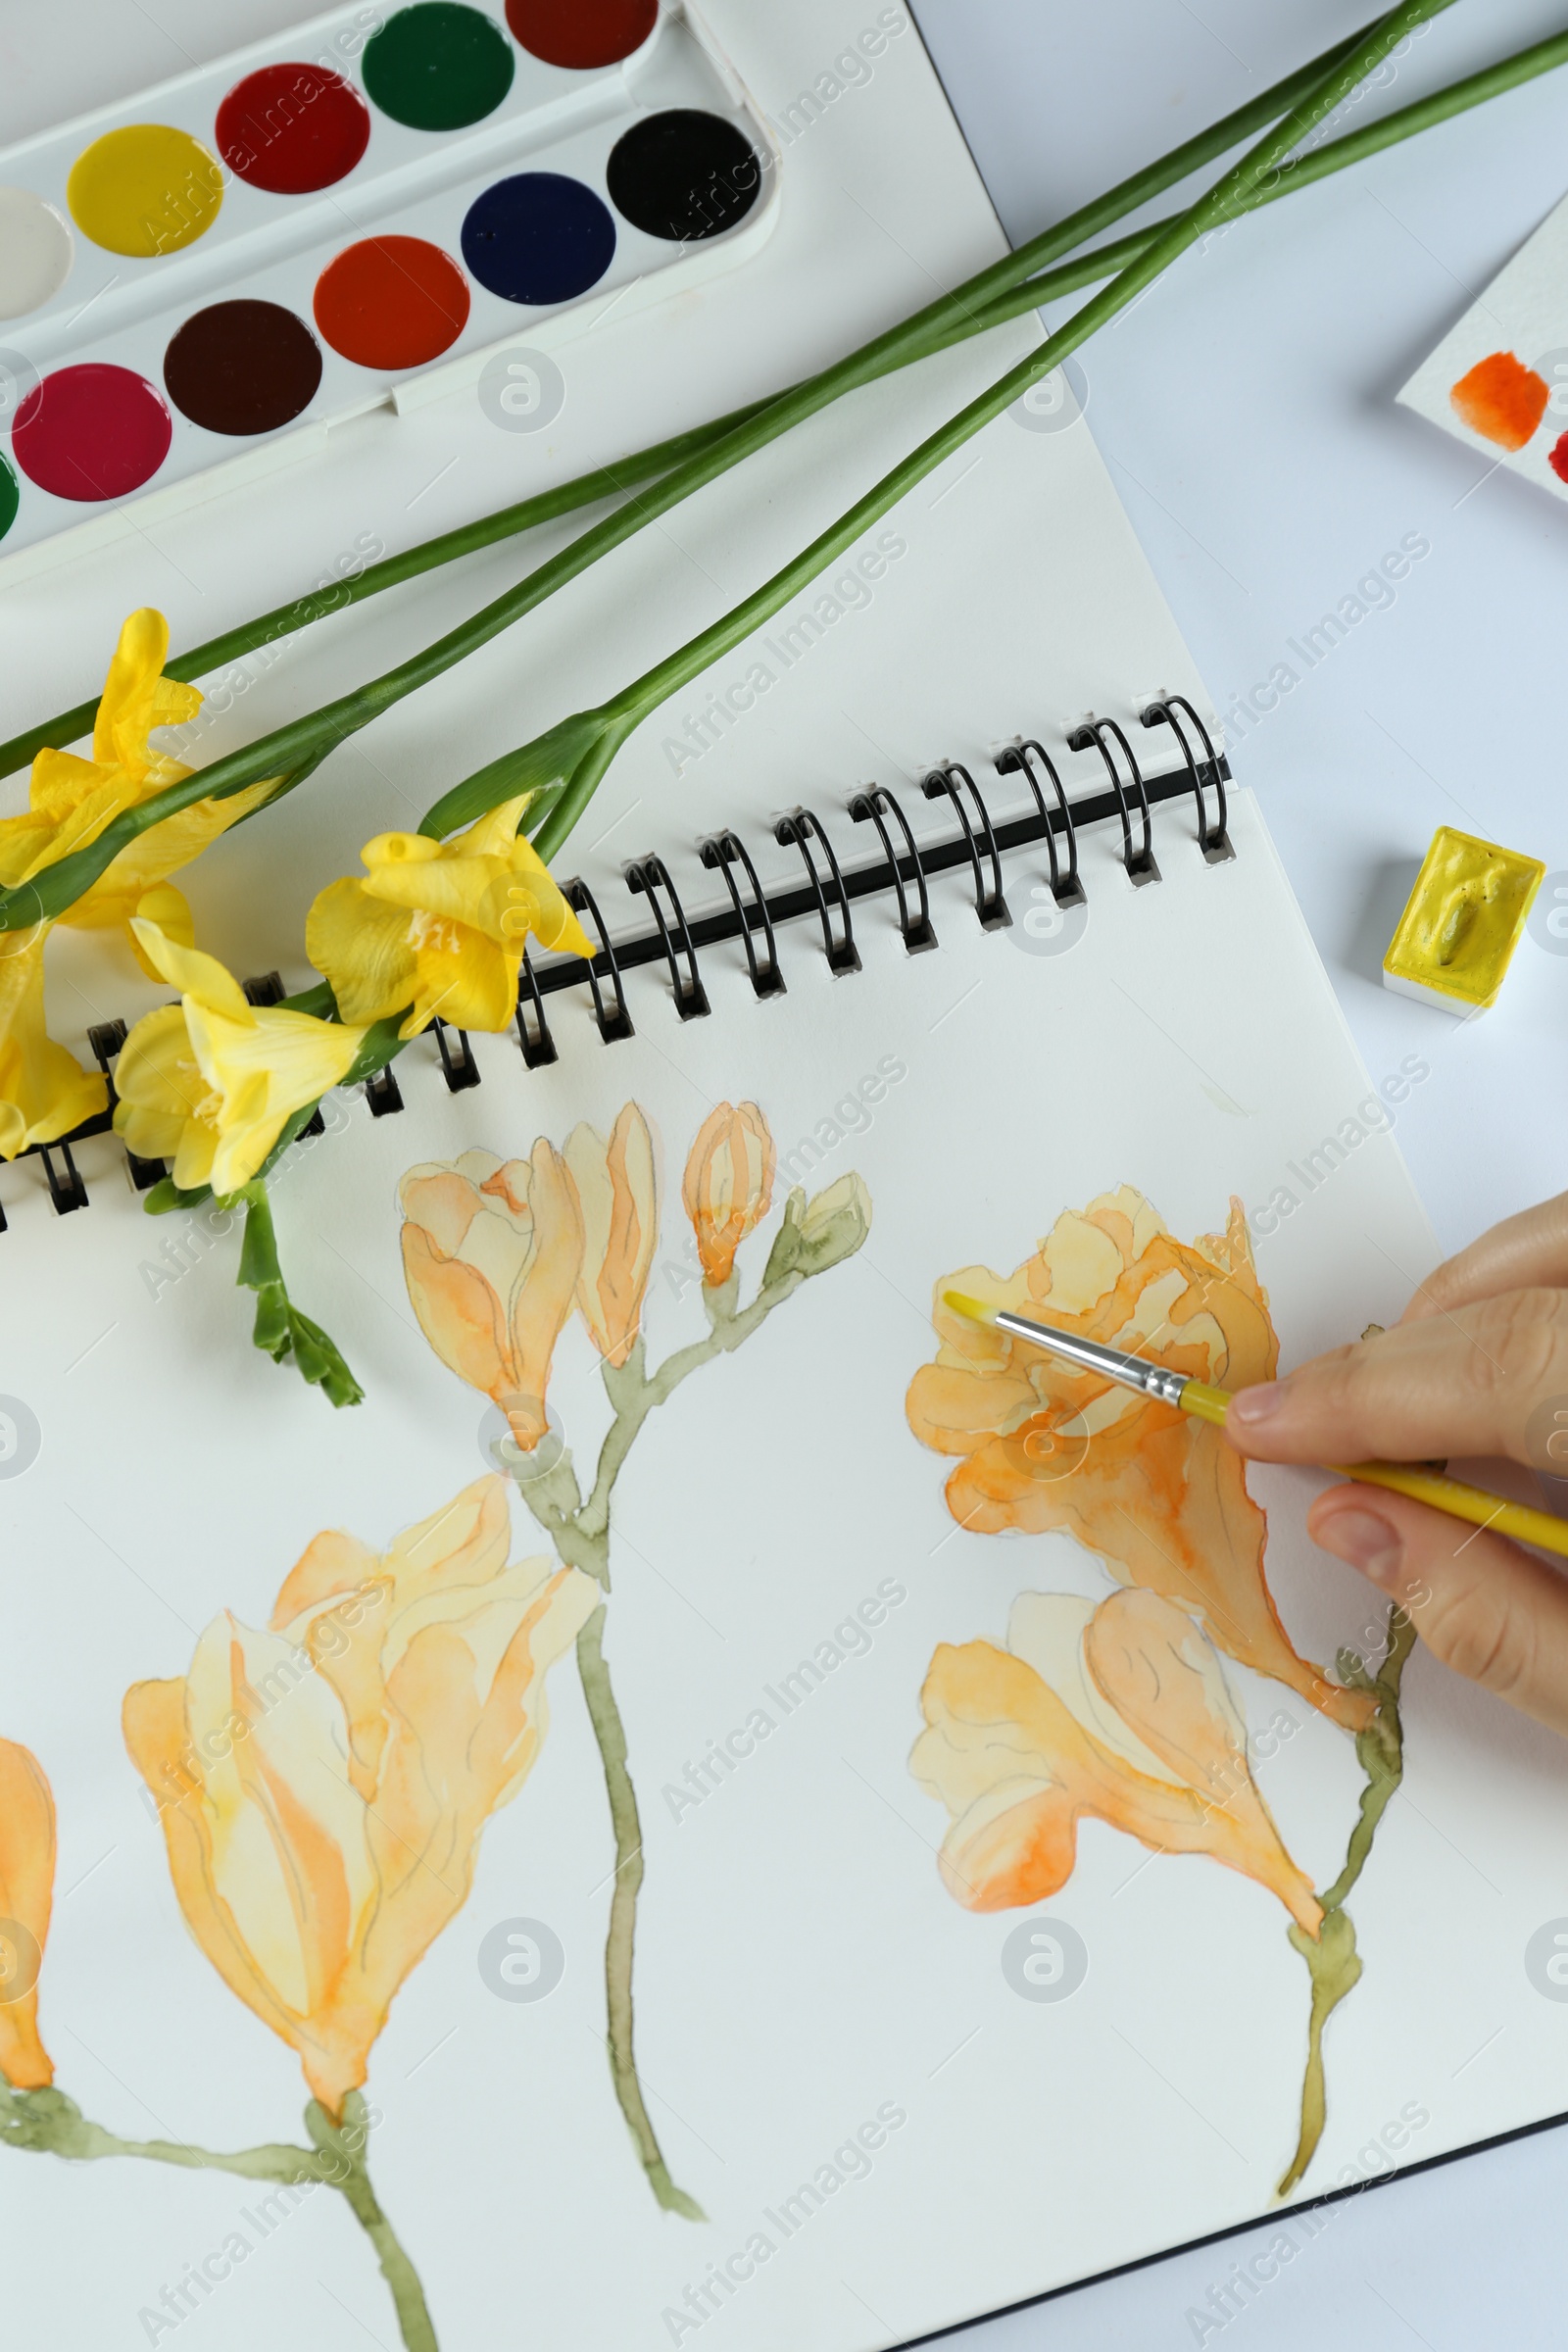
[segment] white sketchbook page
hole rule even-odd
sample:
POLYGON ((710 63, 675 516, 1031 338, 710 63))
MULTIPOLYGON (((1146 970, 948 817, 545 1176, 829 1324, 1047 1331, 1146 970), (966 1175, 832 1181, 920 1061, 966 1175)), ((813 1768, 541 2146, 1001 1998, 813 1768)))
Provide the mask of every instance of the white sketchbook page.
MULTIPOLYGON (((1086 840, 1087 935, 1055 957, 978 930, 961 876, 933 889, 939 952, 908 959, 884 903, 859 909, 860 975, 834 981, 808 926, 784 934, 787 997, 756 1004, 733 946, 704 956, 713 1014, 682 1027, 658 974, 630 980, 636 1038, 606 1049, 581 1000, 552 1004, 561 1062, 527 1074, 511 1040, 476 1039, 484 1084, 449 1098, 426 1042, 398 1064, 408 1109, 375 1123, 356 1103, 279 1181, 276 1211, 290 1279, 367 1381, 369 1402, 341 1414, 245 1348, 232 1247, 183 1235, 190 1271, 151 1286, 141 1269, 165 1238, 86 1150, 94 1205, 63 1224, 28 1200, 5 1242, 12 1293, 0 1386, 30 1400, 46 1435, 35 1466, 0 1488, 8 1549, 0 1725, 44 1759, 61 1810, 61 1895, 43 1976, 42 2029, 73 2096, 114 2128, 233 2147, 300 2132, 295 2058, 231 1997, 180 1926, 156 1828, 119 1741, 118 1707, 132 1677, 184 1672, 197 1629, 221 1605, 259 1626, 305 1542, 339 1525, 379 1545, 479 1475, 482 1400, 442 1367, 414 1324, 398 1264, 395 1185, 411 1164, 480 1146, 509 1155, 642 1102, 661 1146, 663 1226, 644 1321, 655 1361, 703 1330, 678 1197, 686 1149, 715 1100, 755 1098, 787 1152, 816 1137, 815 1186, 858 1168, 875 1201, 870 1240, 656 1414, 617 1484, 608 1642, 641 1799, 647 1868, 635 1976, 639 2057, 671 2170, 711 2217, 701 2227, 657 2212, 612 2101, 600 2035, 611 1841, 599 1762, 569 1658, 554 1671, 545 1752, 517 1799, 486 1828, 472 1896, 405 1984, 370 2061, 377 2188, 422 2277, 445 2352, 478 2352, 503 2315, 545 2352, 693 2341, 662 2315, 760 2230, 773 2251, 699 2331, 747 2351, 864 2352, 1264 2212, 1295 2138, 1308 1988, 1273 1896, 1202 1856, 1161 1856, 1087 1821, 1073 1876, 1049 1905, 1089 1946, 1088 1981, 1060 2007, 1018 1999, 999 1964, 1017 1914, 969 1915, 937 1883, 942 1812, 906 1770, 934 1644, 1002 1639, 1019 1591, 1107 1592, 1099 1563, 1063 1537, 987 1538, 956 1529, 942 1500, 947 1463, 910 1437, 904 1393, 932 1350, 930 1285, 974 1258, 1010 1270, 1061 1210, 1132 1182, 1184 1240, 1221 1227, 1229 1194, 1265 1203, 1370 1092, 1250 795, 1233 801, 1234 864, 1204 865, 1186 805, 1157 817, 1162 883, 1133 891, 1106 826, 1086 840), (906 1597, 700 1807, 662 1793, 890 1577, 906 1597), (547 1922, 566 1950, 564 1982, 538 2006, 495 1999, 477 1973, 483 1934, 514 1917, 547 1922), (767 2219, 885 2107, 905 2115, 869 2164, 788 2236, 767 2219), (819 1124, 890 1062, 907 1070, 837 1145, 819 1124)), ((1561 2020, 1519 1970, 1524 1934, 1559 1907, 1560 1749, 1416 1654, 1407 1679, 1407 1774, 1352 1905, 1367 1974, 1329 2030, 1329 2128, 1306 2189, 1327 2187, 1414 2107, 1408 2155, 1433 2156, 1551 2109, 1561 2020)), ((79 2168, 5 2150, 16 2335, 127 2343, 164 2283, 239 2229, 254 2251, 219 2291, 226 2346, 336 2340, 347 2311, 390 2342, 384 2288, 349 2216, 321 2194, 263 2239, 248 2183, 123 2161, 79 2168)), ((1364 1140, 1256 1248, 1287 1363, 1396 1313, 1434 1249, 1394 1139, 1364 1140)), ((1262 1471, 1270 1583, 1298 1650, 1323 1660, 1381 1622, 1370 1589, 1304 1542, 1313 1474, 1262 1471)), ((1319 1887, 1338 1871, 1363 1781, 1345 1738, 1293 1699, 1297 1729, 1256 1774, 1289 1847, 1319 1887)), ((594 1357, 574 1325, 560 1345, 550 1398, 584 1462, 607 1419, 594 1357)), ((1254 1731, 1275 1721, 1281 1689, 1228 1668, 1254 1731)), ((1038 861, 1019 859, 1008 887, 1019 917, 1038 908, 1038 861)), ((755 1284, 777 1215, 741 1255, 755 1284)), ((540 1548, 531 1520, 514 1507, 518 1556, 540 1548)))
POLYGON ((1493 463, 1503 463, 1560 498, 1568 494, 1568 486, 1549 463, 1550 454, 1568 429, 1568 293, 1564 293, 1568 259, 1568 203, 1555 208, 1400 390, 1398 401, 1457 437, 1493 463), (1522 448, 1512 451, 1473 429, 1454 410, 1450 391, 1476 366, 1494 353, 1507 353, 1543 377, 1549 392, 1542 421, 1522 448))

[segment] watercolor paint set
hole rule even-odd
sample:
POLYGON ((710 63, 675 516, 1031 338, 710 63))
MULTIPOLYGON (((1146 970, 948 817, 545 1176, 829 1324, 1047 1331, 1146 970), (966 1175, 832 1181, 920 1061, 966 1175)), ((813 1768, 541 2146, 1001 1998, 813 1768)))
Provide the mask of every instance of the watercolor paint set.
POLYGON ((464 0, 416 0, 394 12, 342 9, 0 154, 0 568, 15 572, 18 556, 136 497, 172 505, 207 491, 215 466, 260 470, 290 459, 343 418, 389 401, 397 408, 472 384, 504 345, 568 340, 605 308, 657 300, 754 252, 777 218, 777 152, 762 118, 705 26, 676 0, 506 0, 504 14, 464 0))

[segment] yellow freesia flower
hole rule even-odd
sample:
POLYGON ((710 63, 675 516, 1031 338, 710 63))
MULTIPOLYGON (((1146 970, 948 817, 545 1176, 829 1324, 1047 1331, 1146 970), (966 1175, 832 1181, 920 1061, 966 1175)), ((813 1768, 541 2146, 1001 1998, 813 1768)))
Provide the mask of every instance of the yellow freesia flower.
MULTIPOLYGON (((169 645, 168 621, 158 612, 143 608, 124 622, 96 715, 90 759, 47 748, 32 762, 27 811, 0 821, 0 884, 14 888, 95 840, 114 818, 193 772, 189 765, 152 751, 148 735, 155 728, 184 723, 195 716, 205 700, 200 690, 162 675, 169 645)), ((190 945, 191 925, 182 898, 167 886, 167 876, 190 861, 271 792, 277 780, 270 777, 222 802, 206 800, 161 822, 120 854, 87 892, 57 919, 74 926, 98 927, 129 922, 147 892, 162 884, 157 906, 145 910, 167 932, 190 945)))
POLYGON ((344 877, 318 894, 307 922, 307 953, 332 987, 343 1019, 370 1024, 412 1005, 399 1034, 411 1039, 438 1016, 462 1028, 499 1032, 514 1018, 522 950, 530 933, 545 947, 592 956, 593 947, 542 859, 516 829, 530 795, 509 801, 446 843, 410 833, 385 833, 365 844, 366 879, 344 877))
POLYGON ((168 937, 152 922, 136 918, 132 928, 150 969, 181 992, 181 1003, 146 1014, 131 1030, 118 1061, 115 1126, 134 1154, 172 1160, 173 1182, 186 1190, 208 1185, 219 1195, 231 1194, 257 1174, 289 1118, 342 1080, 358 1054, 366 1032, 283 1008, 253 1007, 227 970, 214 958, 168 937))
POLYGON ((44 933, 42 926, 33 934, 0 935, 0 1156, 8 1160, 32 1145, 51 1142, 107 1107, 107 1085, 101 1074, 84 1070, 67 1049, 47 1037, 44 1014, 43 960, 44 933))
MULTIPOLYGON (((170 636, 165 616, 145 608, 124 621, 97 712, 90 759, 45 748, 33 759, 27 810, 0 820, 0 887, 23 886, 67 856, 93 842, 118 815, 193 772, 188 766, 150 749, 150 730, 191 719, 203 704, 201 691, 162 675, 170 636)), ((29 929, 0 934, 0 1155, 8 1159, 34 1144, 51 1142, 108 1106, 106 1082, 47 1037, 44 1024, 43 954, 51 922, 41 919, 29 929)), ((271 793, 277 779, 268 779, 223 802, 205 800, 152 827, 116 858, 94 885, 57 919, 79 927, 128 926, 138 913, 188 946, 194 938, 189 909, 168 878, 271 793)))

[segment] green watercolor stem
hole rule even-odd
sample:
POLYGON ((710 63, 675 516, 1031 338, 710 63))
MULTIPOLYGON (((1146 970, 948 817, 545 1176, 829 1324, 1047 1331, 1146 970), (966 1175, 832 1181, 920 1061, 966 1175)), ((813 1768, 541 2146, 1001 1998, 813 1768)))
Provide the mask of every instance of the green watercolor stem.
MULTIPOLYGON (((503 1440, 495 1457, 510 1471, 529 1511, 551 1538, 563 1562, 592 1574, 607 1593, 611 1590, 610 1516, 613 1485, 646 1419, 699 1367, 741 1346, 808 1277, 800 1271, 764 1285, 749 1307, 737 1311, 739 1277, 703 1292, 710 1336, 675 1352, 651 1376, 646 1369, 646 1345, 639 1333, 620 1367, 605 1361, 601 1372, 614 1416, 601 1447, 593 1491, 584 1502, 567 1450, 540 1474, 529 1471, 529 1455, 503 1440)), ((695 2200, 672 2180, 644 2098, 635 2061, 633 1974, 638 1901, 645 1872, 640 1815, 629 1765, 627 1741, 603 1648, 605 1608, 602 1602, 577 1638, 576 1652, 580 1677, 603 1765, 617 1857, 605 1958, 609 2056, 613 2088, 645 2172, 661 2206, 697 2221, 708 2218, 695 2200)))
POLYGON ((370 2240, 393 2300, 407 2352, 440 2352, 417 2274, 384 2211, 370 2181, 365 2152, 368 2135, 361 2093, 347 2095, 341 2124, 335 2123, 320 2103, 313 2099, 306 2110, 306 2124, 326 2170, 324 2176, 337 2187, 370 2240), (354 2126, 359 2143, 355 2149, 345 2145, 342 2129, 354 2126), (334 2170, 339 2163, 346 2167, 340 2178, 334 2170))
POLYGON ((381 2207, 370 2182, 364 2151, 368 2132, 364 2100, 358 2092, 348 2094, 339 2124, 313 2098, 305 2113, 312 2148, 270 2142, 240 2151, 213 2151, 180 2141, 125 2138, 85 2118, 76 2103, 57 2088, 15 2090, 0 2078, 0 2140, 16 2148, 79 2161, 127 2156, 192 2170, 214 2170, 287 2186, 329 2184, 340 2192, 369 2238, 393 2300, 406 2352, 440 2352, 416 2271, 381 2207), (346 2144, 344 2131, 353 2130, 357 2145, 346 2144))
POLYGON ((626 1738, 603 1650, 605 1605, 602 1601, 577 1637, 576 1651, 580 1678, 603 1763, 615 1845, 615 1874, 605 1958, 608 2029, 607 2047, 614 2091, 656 2199, 662 2208, 697 2222, 708 2219, 702 2208, 670 2176, 645 2102, 635 2061, 633 1977, 637 1904, 645 1874, 640 1818, 628 1762, 626 1738))
MULTIPOLYGON (((1070 250, 1278 115, 1292 93, 1310 88, 1329 63, 1350 53, 1343 43, 1271 90, 881 338, 792 391, 696 430, 697 447, 643 498, 634 498, 520 584, 409 662, 119 815, 95 841, 45 870, 40 880, 0 893, 0 929, 25 928, 70 906, 139 834, 202 797, 226 797, 265 775, 315 765, 357 729, 482 645, 669 507, 831 399, 1069 289, 1039 274, 1043 261, 1070 250)), ((1315 152, 1298 166, 1286 155, 1266 167, 1252 189, 1231 188, 1206 226, 1225 227, 1239 216, 1554 67, 1568 55, 1559 41, 1549 40, 1315 152)), ((488 516, 389 562, 402 579, 503 535, 488 516)), ((1074 287, 1102 275, 1118 260, 1155 252, 1178 222, 1158 223, 1131 257, 1131 240, 1074 267, 1074 287)), ((71 721, 82 732, 94 706, 85 704, 14 739, 16 760, 71 721)), ((598 777, 563 775, 551 799, 570 798, 566 830, 598 777)), ((397 583, 374 565, 351 588, 367 594, 397 583)), ((580 484, 542 494, 565 513, 580 484)), ((508 511, 511 530, 528 527, 523 503, 508 511)), ((612 467, 582 479, 603 497, 612 467)), ((1409 12, 1401 8, 1388 45, 1402 37, 1409 12)), ((1430 0, 1422 20, 1452 0, 1430 0)), ((638 470, 638 457, 621 462, 622 471, 638 470)), ((485 805, 507 796, 504 784, 485 805)))
POLYGON ((1370 1722, 1356 1739, 1357 1757, 1367 1775, 1343 1872, 1319 1898, 1325 1915, 1316 1939, 1293 1924, 1288 1938, 1307 1963, 1311 1984, 1307 2059, 1301 2096, 1300 2128, 1297 2150, 1275 2193, 1283 2198, 1301 2180, 1316 2151, 1328 2117, 1322 2035, 1329 2017, 1359 1981, 1362 1971, 1352 1921, 1344 1906, 1370 1856, 1377 1829, 1403 1777, 1400 1690, 1403 1671, 1416 1640, 1414 1624, 1407 1612, 1396 1605, 1391 1612, 1385 1659, 1375 1678, 1342 1656, 1341 1669, 1348 1685, 1373 1691, 1380 1702, 1370 1722))
POLYGON ((594 1487, 579 1516, 579 1528, 592 1539, 608 1533, 612 1488, 636 1436, 651 1412, 667 1401, 693 1372, 743 1345, 808 1277, 793 1271, 781 1280, 764 1284, 748 1307, 738 1310, 739 1276, 733 1274, 723 1286, 703 1286, 703 1302, 710 1325, 709 1336, 673 1353, 653 1375, 644 1374, 643 1341, 638 1337, 624 1366, 603 1365, 604 1385, 616 1413, 601 1448, 594 1487))

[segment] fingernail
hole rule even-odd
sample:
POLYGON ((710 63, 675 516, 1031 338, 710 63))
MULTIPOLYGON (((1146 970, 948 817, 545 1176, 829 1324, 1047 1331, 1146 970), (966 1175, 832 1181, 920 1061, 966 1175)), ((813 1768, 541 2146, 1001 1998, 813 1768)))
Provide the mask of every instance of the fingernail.
POLYGON ((1232 1397, 1229 1412, 1243 1425, 1254 1427, 1264 1422, 1276 1413, 1284 1401, 1283 1386, 1278 1383, 1263 1383, 1241 1391, 1232 1397))
POLYGON ((1368 1511, 1345 1509, 1328 1514, 1314 1531, 1316 1541, 1384 1589, 1393 1590, 1398 1582, 1402 1566, 1403 1548, 1399 1534, 1390 1522, 1368 1511))

